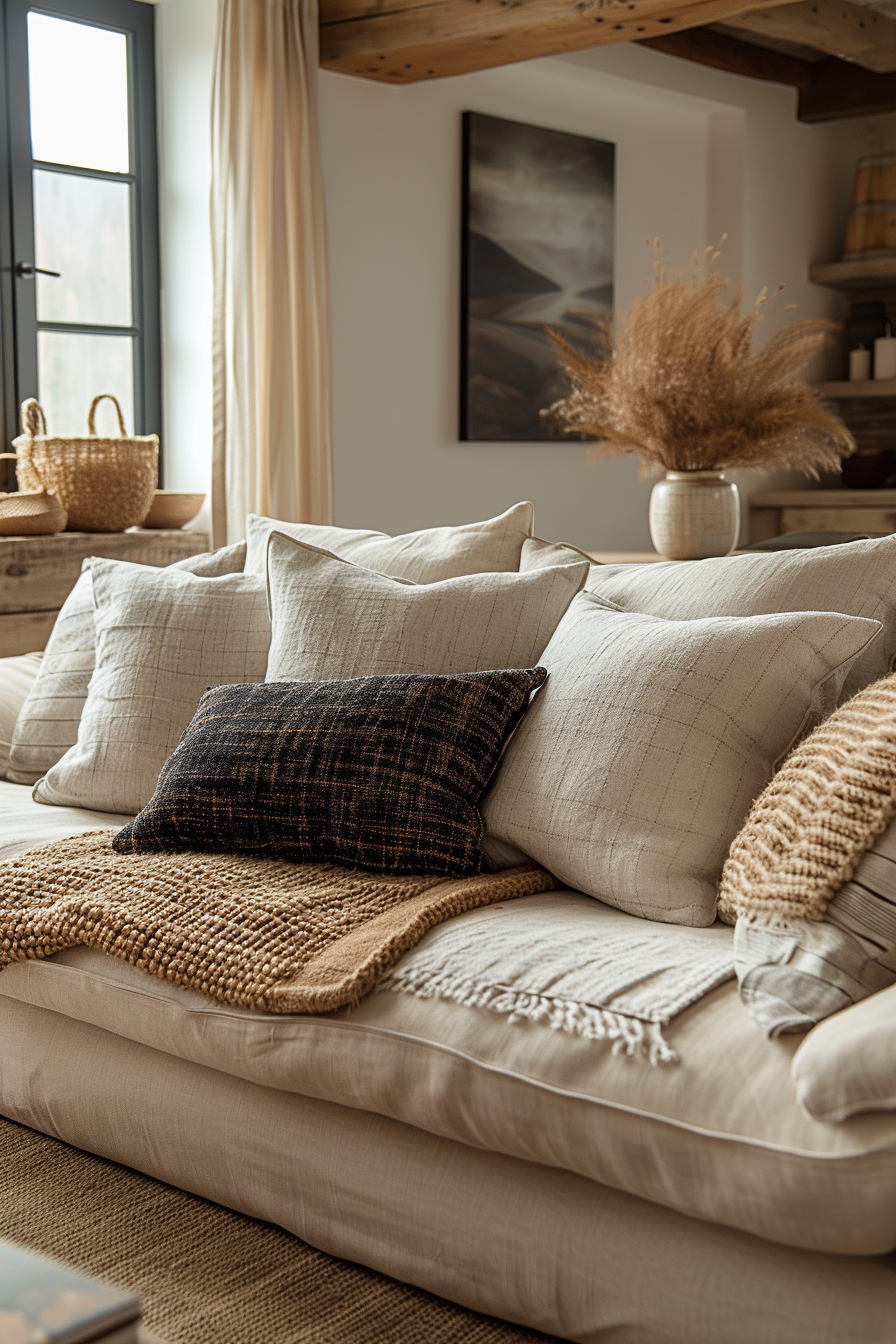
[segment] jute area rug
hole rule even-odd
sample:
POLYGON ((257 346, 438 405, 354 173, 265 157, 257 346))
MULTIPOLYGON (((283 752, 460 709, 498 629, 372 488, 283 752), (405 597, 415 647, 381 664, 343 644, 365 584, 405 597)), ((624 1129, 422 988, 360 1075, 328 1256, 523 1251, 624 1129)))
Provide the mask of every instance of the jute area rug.
POLYGON ((0 1117, 0 1236, 141 1296, 146 1329, 168 1344, 560 1344, 548 1336, 469 1311, 410 1286, 317 1251, 281 1229, 234 1212, 87 1153, 0 1117))

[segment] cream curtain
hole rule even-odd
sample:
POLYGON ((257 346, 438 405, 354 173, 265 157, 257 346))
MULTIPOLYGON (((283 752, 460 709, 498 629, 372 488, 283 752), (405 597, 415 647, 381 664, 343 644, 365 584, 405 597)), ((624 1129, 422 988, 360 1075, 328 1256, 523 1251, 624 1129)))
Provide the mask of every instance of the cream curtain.
POLYGON ((216 545, 243 537, 245 515, 251 511, 291 521, 332 522, 331 382, 328 269, 317 118, 318 18, 316 0, 220 0, 212 107, 212 221, 214 284, 214 443, 212 499, 216 545))

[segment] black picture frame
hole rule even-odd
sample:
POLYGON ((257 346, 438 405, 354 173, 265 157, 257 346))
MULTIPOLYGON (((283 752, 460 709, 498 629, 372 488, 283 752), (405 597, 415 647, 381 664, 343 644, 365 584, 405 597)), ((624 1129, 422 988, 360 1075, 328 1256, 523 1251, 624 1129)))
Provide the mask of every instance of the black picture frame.
POLYGON ((575 344, 586 347, 594 338, 593 317, 612 315, 615 145, 610 142, 469 111, 463 113, 460 401, 460 440, 483 442, 534 442, 553 438, 538 414, 568 389, 546 329, 555 328, 575 344))

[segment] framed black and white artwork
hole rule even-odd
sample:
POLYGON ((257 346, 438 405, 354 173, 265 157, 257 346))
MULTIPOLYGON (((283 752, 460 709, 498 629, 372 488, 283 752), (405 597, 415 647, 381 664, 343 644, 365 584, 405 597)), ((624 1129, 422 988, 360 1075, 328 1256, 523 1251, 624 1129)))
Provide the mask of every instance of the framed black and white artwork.
POLYGON ((475 441, 539 441, 551 438, 538 414, 568 390, 545 329, 554 328, 575 344, 587 344, 594 333, 591 317, 612 314, 615 145, 606 141, 520 123, 475 112, 463 114, 463 195, 460 438, 475 441))

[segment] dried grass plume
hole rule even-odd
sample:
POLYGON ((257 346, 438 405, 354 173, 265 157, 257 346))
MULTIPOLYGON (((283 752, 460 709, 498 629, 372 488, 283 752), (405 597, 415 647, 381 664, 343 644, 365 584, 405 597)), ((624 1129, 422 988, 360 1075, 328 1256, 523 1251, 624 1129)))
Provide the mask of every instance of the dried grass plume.
POLYGON ((614 338, 611 322, 597 320, 593 353, 582 353, 557 333, 549 333, 572 385, 570 394, 540 414, 552 430, 596 439, 594 458, 637 453, 643 464, 676 471, 782 467, 797 468, 812 476, 838 467, 841 459, 855 449, 855 440, 841 420, 826 410, 816 389, 796 377, 808 361, 829 342, 837 324, 819 320, 791 321, 754 353, 751 340, 768 296, 764 289, 751 309, 741 313, 742 289, 729 296, 729 282, 711 269, 720 252, 710 248, 679 272, 668 268, 658 251, 652 291, 634 302, 614 338))

